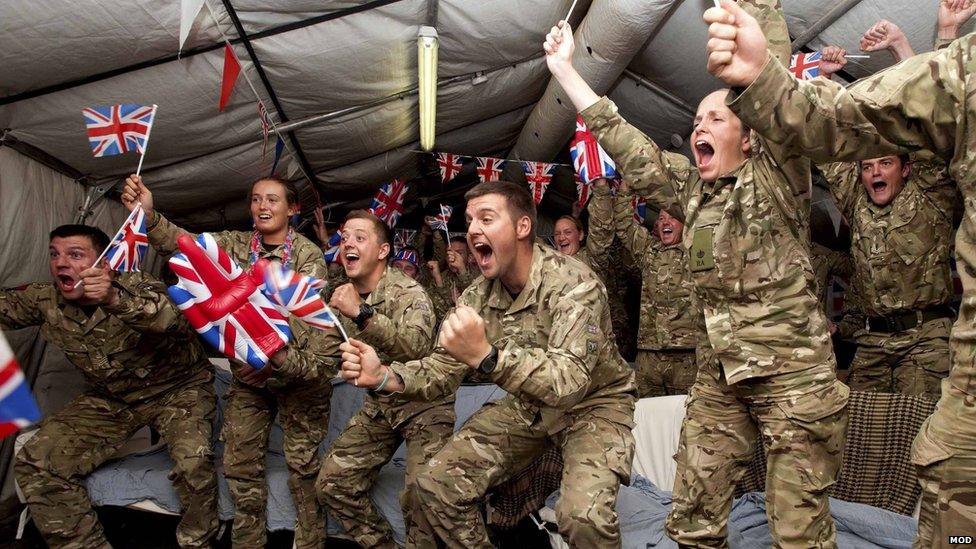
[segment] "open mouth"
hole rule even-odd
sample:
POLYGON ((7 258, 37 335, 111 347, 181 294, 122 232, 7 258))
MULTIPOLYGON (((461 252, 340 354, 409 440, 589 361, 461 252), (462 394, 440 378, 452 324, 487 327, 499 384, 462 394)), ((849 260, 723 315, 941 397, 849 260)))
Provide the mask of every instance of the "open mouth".
POLYGON ((669 226, 666 226, 662 228, 662 234, 666 235, 670 235, 674 233, 673 228, 669 226))
POLYGON ((261 221, 269 221, 272 219, 272 215, 268 213, 262 213, 258 215, 258 219, 261 221))
POLYGON ((714 149, 712 145, 703 140, 699 140, 695 142, 695 150, 697 154, 698 162, 698 166, 700 169, 709 165, 714 156, 714 149))
POLYGON ((350 269, 354 269, 358 264, 360 257, 358 253, 353 251, 348 251, 344 253, 343 261, 346 268, 350 269))
POLYGON ((76 279, 72 276, 67 274, 58 274, 56 277, 59 286, 65 291, 70 291, 76 288, 77 283, 76 279))
POLYGON ((493 249, 487 242, 475 242, 473 247, 477 260, 479 266, 486 266, 490 261, 493 255, 493 249))
POLYGON ((876 181, 872 183, 872 188, 874 192, 878 193, 882 192, 887 189, 888 185, 885 181, 876 181))
POLYGON ((571 246, 571 243, 568 241, 560 241, 562 242, 557 242, 557 245, 560 251, 564 253, 568 253, 571 246))

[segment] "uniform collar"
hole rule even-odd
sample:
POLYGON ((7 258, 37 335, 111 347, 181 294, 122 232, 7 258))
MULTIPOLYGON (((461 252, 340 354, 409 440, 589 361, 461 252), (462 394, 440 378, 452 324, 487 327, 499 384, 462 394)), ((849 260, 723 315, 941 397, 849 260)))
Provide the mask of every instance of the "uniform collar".
POLYGON ((365 300, 365 303, 375 308, 377 306, 385 302, 385 296, 388 284, 391 282, 390 277, 395 276, 394 272, 395 270, 392 266, 387 265, 384 270, 374 289, 365 300))
POLYGON ((65 300, 63 296, 57 288, 55 288, 57 304, 65 318, 75 323, 83 333, 88 333, 104 320, 108 317, 101 306, 97 307, 91 317, 85 314, 81 307, 65 300))
POLYGON ((488 302, 489 307, 497 309, 505 310, 509 313, 515 313, 530 307, 538 302, 538 291, 541 284, 543 262, 547 256, 555 253, 536 243, 533 247, 533 253, 529 276, 521 292, 513 299, 498 278, 492 281, 488 302))

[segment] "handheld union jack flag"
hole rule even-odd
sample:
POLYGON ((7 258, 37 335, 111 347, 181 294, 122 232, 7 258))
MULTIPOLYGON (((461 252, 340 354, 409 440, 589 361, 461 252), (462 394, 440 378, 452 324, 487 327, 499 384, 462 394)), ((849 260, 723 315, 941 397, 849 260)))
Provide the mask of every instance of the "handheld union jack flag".
POLYGON ((798 53, 792 55, 789 70, 800 80, 810 80, 816 78, 820 73, 820 67, 822 55, 822 51, 817 51, 812 53, 798 53))
POLYGON ((539 162, 522 162, 522 166, 535 204, 538 205, 541 201, 545 193, 548 186, 552 180, 556 166, 555 164, 539 162))
POLYGON ((341 331, 343 338, 347 339, 336 316, 320 295, 320 290, 326 287, 326 282, 291 270, 276 261, 264 266, 264 277, 267 293, 274 302, 294 316, 299 318, 311 326, 323 330, 330 328, 337 328, 341 331))
POLYGON ((180 280, 176 285, 168 288, 169 295, 191 324, 206 342, 227 356, 245 362, 256 369, 264 368, 271 356, 287 344, 291 336, 287 318, 270 300, 264 292, 264 278, 260 261, 252 270, 245 272, 218 246, 212 234, 203 233, 195 240, 185 234, 176 239, 180 251, 169 260, 170 267, 180 280))
POLYGON ((13 353, 0 331, 0 439, 9 435, 40 420, 41 416, 40 411, 13 353))
POLYGON ((393 228, 396 224, 403 210, 403 202, 408 189, 408 184, 403 180, 395 178, 392 182, 382 185, 377 194, 373 199, 371 204, 370 211, 393 228))
POLYGON ((477 157, 477 163, 476 172, 480 181, 485 182, 500 180, 506 161, 501 159, 486 157, 477 157))
POLYGON ((441 175, 442 183, 445 183, 451 180, 461 172, 463 161, 468 158, 463 156, 449 153, 437 153, 437 159, 439 170, 441 175))
POLYGON ((644 223, 646 216, 646 201, 643 197, 635 196, 632 200, 632 204, 634 211, 634 220, 639 223, 644 223))
POLYGON ((334 263, 338 261, 341 261, 339 253, 342 233, 342 225, 330 236, 328 243, 328 248, 324 253, 324 260, 329 263, 334 263))
POLYGON ((89 140, 93 155, 97 157, 123 154, 131 151, 144 152, 155 113, 155 107, 130 104, 121 104, 108 106, 84 108, 82 112, 85 120, 89 140))
POLYGON ((106 257, 110 268, 119 272, 128 272, 139 271, 142 262, 148 249, 148 242, 145 213, 142 207, 138 206, 129 215, 113 239, 106 257))
POLYGON ((575 179, 578 196, 578 203, 581 208, 585 207, 590 197, 592 186, 592 182, 585 182, 577 175, 575 179))
POLYGON ((434 230, 448 231, 448 224, 453 211, 453 207, 441 204, 440 209, 441 213, 434 216, 427 216, 425 220, 430 228, 434 230))
POLYGON ((576 129, 574 137, 570 144, 570 152, 576 172, 586 184, 601 178, 612 179, 618 176, 614 162, 598 143, 595 137, 588 129, 579 114, 576 123, 576 129))
POLYGON ((394 232, 394 248, 396 251, 411 245, 416 235, 416 230, 401 229, 394 232))

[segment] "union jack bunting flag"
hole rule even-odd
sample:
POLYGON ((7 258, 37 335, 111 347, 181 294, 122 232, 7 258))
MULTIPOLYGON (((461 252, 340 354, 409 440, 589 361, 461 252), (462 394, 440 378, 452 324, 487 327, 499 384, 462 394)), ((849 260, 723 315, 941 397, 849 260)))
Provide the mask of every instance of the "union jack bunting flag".
POLYGON ((592 186, 592 182, 584 182, 577 173, 575 179, 578 196, 578 203, 580 207, 585 207, 590 197, 592 186))
POLYGON ((141 205, 131 212, 113 239, 106 257, 110 268, 119 272, 128 272, 139 271, 142 262, 148 249, 148 243, 145 213, 141 205))
POLYGON ((439 170, 441 175, 442 183, 445 183, 451 180, 461 172, 463 162, 467 157, 450 153, 437 153, 437 159, 439 170))
POLYGON ((506 164, 506 160, 488 157, 477 157, 477 163, 476 172, 480 181, 485 182, 501 180, 502 172, 506 164))
POLYGON ((389 227, 394 228, 403 210, 403 202, 408 189, 408 185, 404 180, 398 179, 394 180, 381 186, 377 194, 373 199, 369 210, 386 223, 389 227))
POLYGON ((570 144, 570 151, 575 171, 586 184, 600 178, 612 179, 617 177, 615 164, 598 143, 595 137, 588 129, 580 116, 577 116, 575 135, 570 144))
POLYGON ((791 61, 789 69, 799 80, 810 80, 816 78, 820 73, 820 67, 822 56, 822 51, 818 51, 810 53, 799 53, 791 55, 791 61))
POLYGON ((263 368, 272 355, 287 344, 291 336, 287 318, 264 293, 264 277, 259 266, 246 273, 234 262, 209 233, 203 233, 195 240, 185 234, 176 239, 180 251, 169 260, 170 267, 180 281, 167 289, 170 297, 205 341, 226 356, 245 362, 256 369, 263 368))
POLYGON ((643 197, 635 196, 632 200, 632 204, 634 211, 634 220, 640 223, 644 223, 646 216, 646 201, 643 197))
POLYGON ((537 206, 540 203, 545 193, 548 186, 551 182, 556 166, 555 164, 539 162, 522 162, 522 166, 534 201, 537 206))
POLYGON ((13 353, 0 331, 0 439, 12 434, 40 420, 41 416, 40 411, 13 353))
POLYGON ((131 104, 122 104, 100 107, 91 107, 83 109, 82 113, 85 119, 88 136, 93 155, 97 157, 122 154, 132 151, 143 153, 155 113, 154 107, 131 104))
POLYGON ((266 290, 272 300, 291 314, 299 318, 311 326, 320 329, 334 328, 338 324, 338 320, 331 309, 322 298, 319 293, 326 285, 324 281, 290 270, 277 261, 271 263, 265 267, 264 271, 266 290))

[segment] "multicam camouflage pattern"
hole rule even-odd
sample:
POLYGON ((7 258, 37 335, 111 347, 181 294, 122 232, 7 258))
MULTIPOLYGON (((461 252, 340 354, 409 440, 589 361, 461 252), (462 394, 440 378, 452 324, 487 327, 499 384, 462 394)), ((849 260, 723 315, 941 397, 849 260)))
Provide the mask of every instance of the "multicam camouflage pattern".
POLYGON ((638 398, 643 398, 682 394, 687 394, 695 381, 697 373, 696 354, 695 350, 646 350, 640 349, 637 353, 634 365, 638 398))
MULTIPOLYGON (((852 287, 859 297, 859 308, 866 316, 883 317, 948 305, 953 296, 950 262, 954 205, 960 203, 955 185, 946 173, 945 162, 926 153, 913 155, 911 172, 904 188, 888 206, 880 207, 871 202, 861 182, 857 163, 845 162, 828 164, 822 168, 834 199, 851 226, 853 266, 852 287)), ((914 328, 891 334, 870 331, 866 326, 853 334, 858 346, 847 383, 855 390, 923 394, 938 399, 941 379, 948 375, 950 362, 949 337, 950 322, 946 319, 935 319, 914 328)))
MULTIPOLYGON (((298 548, 321 547, 324 542, 323 512, 315 497, 314 482, 320 465, 317 450, 327 431, 332 378, 338 373, 338 348, 341 338, 336 331, 313 330, 300 320, 291 317, 289 324, 292 333, 287 358, 261 388, 247 384, 234 375, 228 395, 222 437, 225 442, 224 467, 235 509, 232 541, 235 546, 260 547, 266 543, 266 486, 264 468, 270 429, 277 411, 285 439, 285 457, 289 472, 289 485, 298 516, 295 532, 295 543, 298 548)), ((328 274, 321 250, 304 236, 295 235, 290 263, 294 270, 321 279, 327 279, 328 274)), ((155 211, 147 219, 148 236, 151 245, 163 255, 176 251, 176 237, 187 233, 155 211)), ((217 242, 243 269, 249 267, 252 232, 224 231, 213 234, 217 242)), ((262 248, 258 257, 270 260, 281 260, 282 247, 269 250, 262 248)), ((236 371, 249 366, 232 359, 232 368, 236 371)))
MULTIPOLYGON (((433 533, 419 531, 410 519, 415 501, 413 494, 417 471, 451 438, 455 414, 453 393, 429 402, 416 402, 399 399, 396 395, 384 396, 369 392, 363 406, 332 446, 319 474, 316 486, 320 500, 354 540, 364 547, 392 546, 392 535, 389 525, 380 517, 369 497, 370 490, 381 467, 390 460, 401 442, 407 441, 407 473, 405 490, 401 500, 407 525, 408 537, 425 546, 433 546, 433 533)), ((395 268, 388 267, 365 302, 373 307, 375 312, 363 331, 345 317, 341 319, 349 336, 372 345, 384 362, 395 360, 406 361, 421 358, 429 353, 433 345, 435 320, 431 302, 421 285, 395 268)))
POLYGON ((704 356, 699 362, 700 371, 687 403, 676 457, 677 471, 673 489, 673 508, 666 521, 667 534, 682 547, 728 547, 727 526, 734 487, 743 474, 760 438, 767 446, 766 501, 773 547, 805 547, 836 548, 834 523, 830 515, 826 491, 835 481, 841 464, 846 437, 848 388, 836 379, 832 366, 825 364, 810 371, 795 372, 729 385, 716 361, 704 356))
POLYGON ((184 518, 177 529, 177 540, 183 547, 205 547, 218 528, 216 483, 211 446, 212 419, 216 407, 212 370, 194 331, 167 297, 164 285, 144 273, 119 274, 114 281, 121 297, 115 306, 100 306, 89 316, 80 308, 66 301, 52 284, 34 284, 23 290, 0 290, 0 329, 13 329, 37 325, 48 342, 61 348, 71 362, 83 372, 90 388, 55 415, 43 421, 39 430, 18 454, 14 472, 36 523, 50 545, 62 547, 108 547, 108 542, 89 501, 83 479, 114 454, 140 426, 150 425, 160 433, 175 464, 171 477, 184 508, 184 518))
POLYGON ((976 456, 976 307, 976 171, 976 81, 969 76, 976 71, 976 35, 970 33, 937 52, 921 54, 845 88, 825 79, 797 83, 784 68, 768 62, 755 82, 740 94, 730 96, 730 106, 746 123, 772 141, 788 144, 791 152, 822 162, 873 158, 899 152, 928 150, 949 161, 949 174, 956 182, 964 198, 965 212, 955 242, 958 271, 964 288, 960 314, 951 331, 952 367, 935 412, 923 426, 913 452, 913 461, 921 467, 923 494, 918 548, 945 543, 944 535, 965 535, 976 530, 972 495, 976 490, 971 464, 976 456), (937 475, 943 479, 937 497, 933 497, 932 479, 937 475))
MULTIPOLYGON (((432 461, 416 483, 422 508, 415 520, 428 522, 448 547, 491 547, 477 505, 485 493, 540 455, 550 439, 562 445, 566 467, 563 478, 560 528, 574 546, 606 546, 619 543, 619 530, 612 504, 621 481, 628 479, 633 449, 634 380, 630 367, 620 358, 613 340, 606 290, 595 274, 580 262, 541 245, 534 245, 532 266, 526 286, 514 299, 497 280, 477 279, 460 297, 460 303, 471 306, 486 322, 488 340, 499 349, 498 364, 490 378, 510 395, 478 412, 432 461)), ((418 361, 390 365, 406 385, 401 397, 427 401, 453 393, 470 369, 438 347, 433 354, 418 361)))
MULTIPOLYGON (((828 302, 830 294, 831 277, 838 277, 848 282, 853 274, 853 267, 849 253, 831 249, 812 241, 811 246, 811 263, 813 268, 816 287, 816 294, 820 302, 821 309, 826 313, 828 309, 828 302)), ((848 296, 852 289, 847 292, 848 296)))

